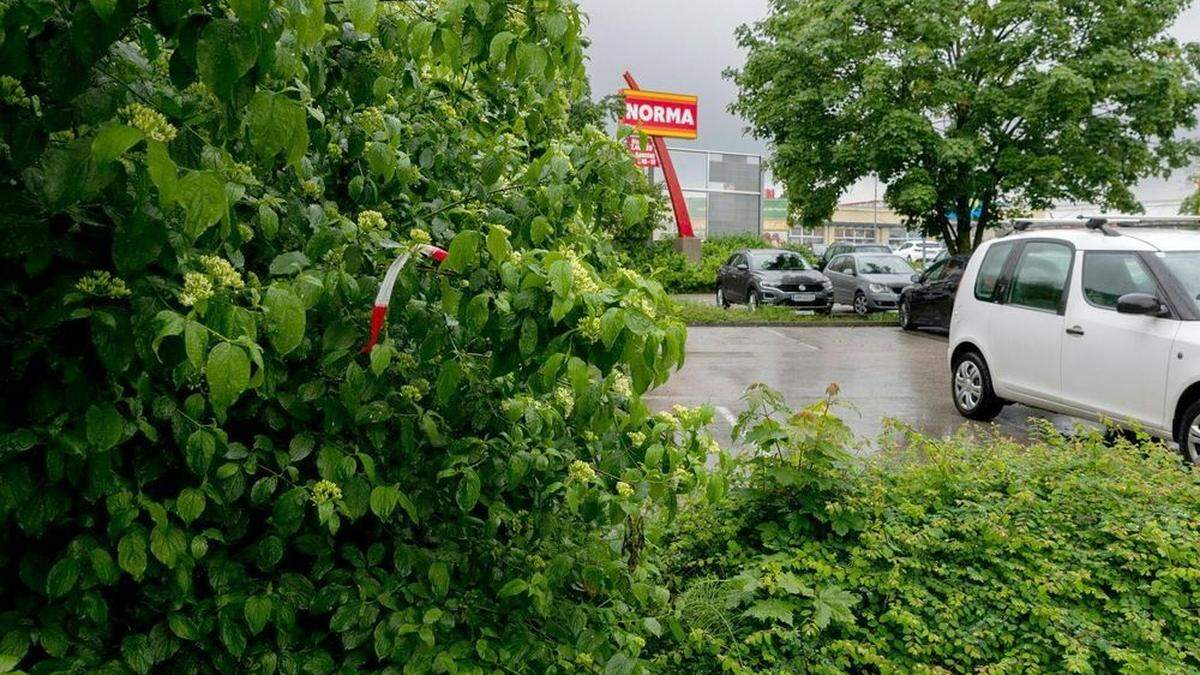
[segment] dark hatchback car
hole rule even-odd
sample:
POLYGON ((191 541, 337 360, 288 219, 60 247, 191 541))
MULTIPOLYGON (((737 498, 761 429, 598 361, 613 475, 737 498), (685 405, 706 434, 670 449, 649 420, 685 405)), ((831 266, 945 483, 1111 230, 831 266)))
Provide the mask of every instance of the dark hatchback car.
POLYGON ((835 242, 826 248, 818 262, 818 267, 821 271, 825 270, 831 260, 838 255, 850 253, 870 253, 889 254, 893 253, 892 249, 888 246, 884 244, 856 243, 845 242, 835 242))
POLYGON ((900 297, 899 314, 900 326, 906 330, 915 330, 919 328, 930 328, 948 331, 956 293, 969 259, 967 255, 954 255, 943 258, 932 264, 922 273, 913 277, 914 283, 903 290, 900 297))
POLYGON ((832 287, 828 279, 812 267, 799 253, 777 249, 749 249, 735 252, 717 271, 717 304, 724 308, 733 303, 746 303, 753 309, 761 304, 783 306, 827 312, 832 308, 832 287))

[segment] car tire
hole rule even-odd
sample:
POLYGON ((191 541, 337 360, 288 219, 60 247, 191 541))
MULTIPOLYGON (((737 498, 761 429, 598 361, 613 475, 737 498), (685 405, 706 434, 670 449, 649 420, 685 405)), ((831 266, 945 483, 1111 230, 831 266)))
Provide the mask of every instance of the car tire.
POLYGON ((751 289, 748 294, 747 303, 750 311, 756 311, 760 306, 760 301, 759 292, 755 289, 751 289))
POLYGON ((954 361, 951 377, 951 385, 954 404, 959 413, 970 420, 987 421, 994 419, 1003 408, 1003 402, 994 392, 989 370, 981 355, 974 351, 967 351, 954 361))
POLYGON ((1200 400, 1196 400, 1186 408, 1180 418, 1180 422, 1175 434, 1181 455, 1186 462, 1200 465, 1200 400))
POLYGON ((716 294, 716 302, 717 306, 723 309, 728 309, 730 306, 730 304, 726 298, 724 292, 723 288, 718 287, 716 294))
POLYGON ((900 327, 906 331, 916 331, 916 326, 911 319, 911 305, 909 299, 905 298, 901 303, 899 309, 899 319, 900 327))
POLYGON ((855 313, 861 316, 867 316, 870 312, 870 308, 865 294, 861 291, 857 291, 854 297, 853 306, 855 313))

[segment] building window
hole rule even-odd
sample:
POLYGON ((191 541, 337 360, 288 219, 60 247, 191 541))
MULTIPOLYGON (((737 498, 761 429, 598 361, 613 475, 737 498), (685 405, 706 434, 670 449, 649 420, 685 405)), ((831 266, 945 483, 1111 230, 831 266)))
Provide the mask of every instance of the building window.
POLYGON ((853 243, 873 243, 875 240, 876 228, 872 226, 860 227, 835 226, 834 229, 834 241, 841 241, 853 243))

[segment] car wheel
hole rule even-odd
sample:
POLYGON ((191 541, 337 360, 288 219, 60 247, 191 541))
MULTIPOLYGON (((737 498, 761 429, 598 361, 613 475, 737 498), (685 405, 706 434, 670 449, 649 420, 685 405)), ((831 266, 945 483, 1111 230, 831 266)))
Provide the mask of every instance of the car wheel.
POLYGON ((751 311, 755 311, 759 308, 760 304, 759 294, 757 290, 751 289, 748 295, 748 306, 751 311))
POLYGON ((1200 401, 1196 401, 1189 406, 1181 417, 1179 429, 1177 430, 1176 437, 1180 451, 1185 460, 1193 464, 1200 464, 1200 401))
POLYGON ((963 416, 973 420, 987 421, 996 417, 1003 407, 1003 403, 993 390, 989 371, 982 357, 977 353, 972 351, 964 354, 955 361, 952 374, 952 392, 955 406, 963 416))
POLYGON ((730 304, 726 298, 722 287, 718 287, 716 294, 716 302, 717 306, 723 309, 729 309, 730 304))
POLYGON ((911 309, 909 299, 905 298, 901 303, 899 309, 899 323, 902 329, 908 331, 912 331, 916 329, 916 327, 911 318, 911 309))
POLYGON ((866 296, 859 290, 855 295, 853 302, 853 308, 856 313, 861 316, 866 316, 870 310, 866 296))

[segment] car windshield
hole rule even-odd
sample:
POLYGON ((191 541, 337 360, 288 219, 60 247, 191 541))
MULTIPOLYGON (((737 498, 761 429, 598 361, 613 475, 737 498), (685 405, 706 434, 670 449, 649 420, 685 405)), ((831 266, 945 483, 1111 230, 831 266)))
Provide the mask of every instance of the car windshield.
POLYGON ((1162 259, 1171 272, 1181 284, 1194 304, 1200 309, 1200 251, 1187 251, 1185 252, 1169 252, 1162 255, 1162 259))
POLYGON ((799 271, 809 269, 808 264, 801 255, 793 252, 784 251, 777 253, 757 253, 751 254, 751 264, 754 269, 768 271, 799 271))
POLYGON ((857 252, 876 253, 892 253, 891 249, 887 246, 883 245, 861 245, 856 248, 857 252))
POLYGON ((858 270, 860 274, 914 274, 913 268, 900 257, 890 255, 886 256, 859 256, 857 260, 858 264, 858 270))

